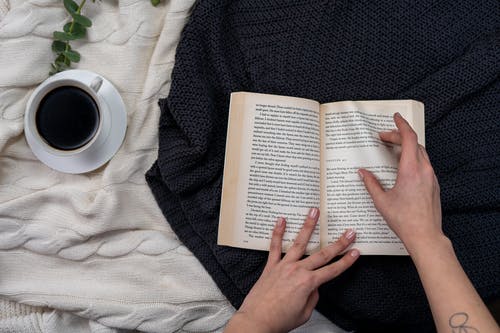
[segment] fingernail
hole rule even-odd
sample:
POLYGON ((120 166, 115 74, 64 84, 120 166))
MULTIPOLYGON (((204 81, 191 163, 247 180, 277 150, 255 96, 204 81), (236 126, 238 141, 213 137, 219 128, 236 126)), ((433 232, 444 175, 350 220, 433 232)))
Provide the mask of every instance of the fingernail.
POLYGON ((361 180, 365 179, 364 178, 364 176, 360 168, 358 171, 358 174, 361 180))
POLYGON ((360 254, 360 253, 357 249, 353 249, 352 251, 351 249, 350 255, 355 258, 359 256, 360 254))
POLYGON ((353 239, 355 235, 355 231, 351 229, 348 229, 345 234, 346 239, 351 240, 353 239))
POLYGON ((312 208, 309 210, 308 217, 312 219, 316 219, 318 217, 319 213, 319 209, 317 208, 312 208))
POLYGON ((280 228, 282 227, 284 223, 284 219, 283 217, 279 217, 276 223, 276 225, 279 229, 280 228))
POLYGON ((400 117, 402 117, 400 113, 398 111, 397 113, 396 111, 395 116, 400 117))

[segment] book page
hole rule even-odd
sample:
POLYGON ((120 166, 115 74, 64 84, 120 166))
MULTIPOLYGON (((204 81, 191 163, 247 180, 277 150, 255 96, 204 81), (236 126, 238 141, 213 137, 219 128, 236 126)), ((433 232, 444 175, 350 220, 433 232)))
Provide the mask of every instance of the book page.
POLYGON ((357 232, 356 242, 353 246, 359 249, 362 254, 395 255, 407 255, 406 249, 397 236, 392 232, 376 209, 357 172, 358 168, 364 168, 373 172, 385 189, 392 188, 396 179, 401 147, 383 142, 379 138, 378 132, 394 129, 393 114, 399 112, 417 132, 420 145, 424 143, 424 112, 422 103, 409 100, 401 101, 349 101, 332 103, 321 105, 321 121, 322 139, 321 146, 323 157, 321 168, 322 178, 322 201, 321 206, 323 218, 321 241, 323 245, 335 241, 346 229, 351 228, 357 232))
MULTIPOLYGON (((311 100, 282 96, 239 92, 231 94, 231 101, 228 128, 218 240, 218 244, 262 250, 269 250, 272 231, 278 217, 282 216, 286 218, 287 224, 282 246, 285 251, 289 248, 301 228, 310 207, 320 207, 320 179, 319 104, 311 100)), ((319 224, 308 246, 308 253, 319 248, 319 224)))

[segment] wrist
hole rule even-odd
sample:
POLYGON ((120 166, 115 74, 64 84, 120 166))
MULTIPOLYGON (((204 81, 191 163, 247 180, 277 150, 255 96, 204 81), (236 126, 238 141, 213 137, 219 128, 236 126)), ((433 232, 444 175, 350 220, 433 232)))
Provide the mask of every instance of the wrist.
POLYGON ((440 253, 454 253, 453 247, 451 241, 441 231, 440 233, 436 233, 431 236, 427 236, 417 237, 412 240, 405 243, 407 250, 415 264, 417 264, 429 256, 431 256, 440 253))
POLYGON ((236 311, 229 321, 224 330, 224 333, 230 333, 234 332, 243 333, 249 332, 264 333, 272 333, 263 323, 258 320, 254 320, 245 312, 236 311))

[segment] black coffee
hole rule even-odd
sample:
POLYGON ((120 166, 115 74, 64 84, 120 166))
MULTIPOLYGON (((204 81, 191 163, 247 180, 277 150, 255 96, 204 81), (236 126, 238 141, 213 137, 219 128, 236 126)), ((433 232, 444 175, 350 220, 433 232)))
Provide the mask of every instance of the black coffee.
POLYGON ((83 90, 72 86, 65 86, 54 89, 45 96, 40 103, 36 115, 36 127, 41 137, 51 146, 57 149, 64 150, 72 150, 77 149, 85 145, 93 138, 97 131, 99 124, 99 112, 97 104, 91 96, 83 90))

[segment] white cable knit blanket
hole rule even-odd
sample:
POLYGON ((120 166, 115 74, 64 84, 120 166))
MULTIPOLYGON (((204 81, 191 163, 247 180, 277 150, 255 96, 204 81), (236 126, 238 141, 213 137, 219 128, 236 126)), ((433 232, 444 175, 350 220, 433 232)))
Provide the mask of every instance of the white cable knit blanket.
POLYGON ((103 167, 89 174, 69 175, 51 170, 36 159, 28 147, 23 134, 23 118, 27 100, 35 87, 47 77, 54 55, 51 50, 51 36, 53 31, 61 29, 68 18, 60 0, 12 1, 2 1, 3 15, 0 26, 0 295, 25 304, 46 306, 68 311, 106 326, 155 332, 216 330, 223 325, 233 310, 194 256, 179 242, 169 227, 145 183, 144 174, 156 157, 159 109, 156 101, 167 94, 176 46, 195 0, 170 0, 155 8, 147 0, 87 1, 83 11, 94 21, 86 39, 72 44, 83 56, 76 68, 87 69, 100 73, 117 87, 127 106, 128 128, 124 143, 113 159, 103 167))
MULTIPOLYGON (((49 307, 58 310, 17 313, 19 320, 0 315, 0 332, 115 332, 119 329, 135 329, 148 332, 197 332, 220 331, 234 310, 195 257, 180 243, 164 218, 146 184, 144 175, 156 158, 159 113, 158 98, 167 96, 176 46, 195 0, 165 0, 155 9, 148 0, 88 1, 83 11, 93 22, 86 39, 72 44, 83 56, 76 68, 92 70, 104 76, 117 87, 127 107, 128 127, 124 143, 111 161, 94 172, 78 175, 63 174, 52 170, 37 160, 27 145, 23 131, 23 120, 26 102, 36 86, 47 78, 54 55, 51 50, 52 31, 61 30, 68 18, 60 0, 0 0, 0 297, 28 305, 49 307)), ((303 330, 331 332, 335 327, 316 313, 314 319, 303 330)), ((12 303, 4 300, 4 309, 13 308, 12 303)))

